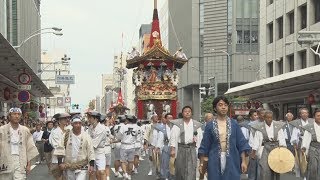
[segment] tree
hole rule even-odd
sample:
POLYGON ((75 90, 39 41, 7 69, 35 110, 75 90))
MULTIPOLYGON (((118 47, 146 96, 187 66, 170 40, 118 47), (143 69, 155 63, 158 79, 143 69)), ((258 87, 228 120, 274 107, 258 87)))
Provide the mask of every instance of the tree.
POLYGON ((205 113, 212 112, 213 110, 212 104, 214 99, 214 96, 207 96, 201 103, 201 114, 204 115, 205 113))

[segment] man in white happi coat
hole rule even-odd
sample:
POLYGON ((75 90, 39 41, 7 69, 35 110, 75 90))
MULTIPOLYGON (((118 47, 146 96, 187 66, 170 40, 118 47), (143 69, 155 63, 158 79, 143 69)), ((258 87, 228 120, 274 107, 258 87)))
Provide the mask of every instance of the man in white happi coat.
POLYGON ((134 123, 136 122, 136 117, 131 115, 126 115, 126 125, 121 127, 119 131, 118 136, 117 138, 121 140, 120 156, 121 166, 124 172, 123 176, 124 176, 125 179, 131 180, 131 176, 133 168, 134 157, 135 153, 135 145, 137 138, 138 129, 134 123))
POLYGON ((8 117, 10 122, 7 124, 0 127, 0 179, 7 180, 19 180, 26 179, 26 175, 30 173, 31 169, 31 162, 29 162, 39 154, 33 140, 32 136, 28 128, 19 124, 21 117, 22 113, 20 108, 10 108, 8 117))
POLYGON ((56 180, 62 180, 63 178, 59 166, 63 161, 63 157, 65 153, 64 142, 63 142, 65 135, 66 132, 65 127, 67 126, 70 116, 68 113, 58 113, 53 116, 53 120, 54 118, 57 123, 58 121, 58 127, 53 130, 52 131, 49 137, 49 143, 52 145, 53 149, 52 159, 52 163, 51 167, 52 173, 56 180))
POLYGON ((169 113, 165 114, 161 124, 160 124, 154 128, 158 129, 158 136, 156 146, 156 151, 160 153, 160 178, 163 179, 168 180, 170 177, 169 167, 170 155, 170 149, 169 145, 171 129, 169 125, 170 121, 174 119, 173 118, 172 114, 169 113))
POLYGON ((114 126, 113 131, 114 138, 113 143, 115 143, 114 152, 114 163, 115 173, 115 177, 118 177, 119 175, 119 171, 121 164, 120 160, 120 156, 121 140, 119 139, 117 139, 119 133, 122 126, 125 126, 125 122, 126 118, 124 115, 119 115, 118 117, 119 123, 114 126))
POLYGON ((94 168, 94 164, 95 156, 90 136, 85 132, 82 131, 82 122, 80 118, 76 117, 71 120, 72 130, 67 131, 63 139, 63 143, 65 150, 64 160, 59 166, 60 170, 64 171, 64 175, 65 179, 70 180, 86 180, 87 176, 87 169, 89 172, 89 174, 93 172, 94 168))
POLYGON ((95 178, 98 180, 105 180, 106 178, 106 174, 105 170, 106 164, 105 150, 105 146, 107 135, 106 129, 104 125, 99 122, 101 114, 95 111, 90 111, 86 113, 90 124, 88 131, 89 134, 92 139, 92 144, 94 148, 95 156, 95 168, 96 172, 91 174, 90 175, 90 180, 94 180, 95 178))
POLYGON ((158 131, 153 128, 159 123, 158 116, 156 113, 154 113, 151 118, 152 122, 146 126, 146 131, 144 135, 144 139, 147 149, 148 147, 149 163, 149 171, 148 176, 152 176, 153 172, 153 163, 155 159, 155 147, 157 139, 157 138, 158 131))
POLYGON ((141 122, 138 122, 134 124, 136 126, 137 130, 137 139, 135 144, 135 148, 134 163, 134 170, 133 170, 136 175, 138 172, 138 168, 140 161, 139 159, 141 155, 141 148, 143 144, 143 134, 141 126, 141 122))
POLYGON ((112 137, 113 139, 110 128, 109 127, 109 122, 107 120, 105 115, 101 115, 100 122, 100 123, 105 125, 106 134, 105 149, 106 165, 105 169, 106 175, 106 180, 110 180, 110 173, 111 157, 111 142, 110 144, 112 137))
POLYGON ((203 133, 201 128, 202 124, 197 121, 192 119, 192 109, 189 105, 182 108, 182 113, 183 119, 172 120, 171 122, 173 125, 170 136, 170 142, 169 142, 171 149, 171 153, 170 151, 171 156, 176 158, 175 165, 175 176, 176 180, 192 180, 196 179, 197 157, 197 151, 200 146, 201 140, 202 142, 203 133))
POLYGON ((314 122, 314 119, 309 118, 309 110, 306 108, 301 108, 299 111, 300 118, 290 122, 289 124, 293 126, 291 138, 290 142, 293 145, 294 151, 297 151, 298 157, 296 157, 295 166, 296 177, 305 177, 305 174, 302 174, 300 170, 300 166, 299 161, 300 163, 301 144, 304 135, 304 131, 303 126, 305 126, 314 122))

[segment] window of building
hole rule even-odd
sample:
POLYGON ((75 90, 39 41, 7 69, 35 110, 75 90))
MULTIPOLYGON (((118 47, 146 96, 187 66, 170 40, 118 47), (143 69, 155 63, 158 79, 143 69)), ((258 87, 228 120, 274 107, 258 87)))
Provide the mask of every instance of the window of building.
POLYGON ((292 54, 293 55, 289 55, 288 58, 288 62, 289 72, 295 71, 294 70, 294 55, 292 54))
POLYGON ((277 64, 278 64, 278 74, 280 74, 278 75, 283 74, 283 58, 281 58, 283 57, 279 58, 279 60, 277 64))
POLYGON ((273 61, 272 61, 268 63, 268 77, 273 77, 273 61))
MULTIPOLYGON (((18 45, 18 9, 17 11, 18 7, 18 3, 17 0, 12 0, 12 32, 11 30, 12 34, 12 42, 11 42, 14 46, 18 45)), ((9 30, 8 32, 10 32, 9 30)))
POLYGON ((245 30, 244 33, 244 43, 250 43, 250 30, 245 30))
POLYGON ((320 65, 320 57, 317 55, 316 54, 314 58, 315 60, 314 64, 316 65, 320 65))
POLYGON ((252 31, 251 34, 251 42, 254 43, 258 43, 258 31, 252 31))
POLYGON ((287 14, 289 27, 287 28, 288 30, 288 35, 295 33, 294 32, 294 11, 291 12, 287 14))
POLYGON ((242 44, 242 30, 237 30, 237 44, 242 44))
POLYGON ((307 24, 307 8, 306 4, 304 5, 303 5, 299 7, 300 13, 300 19, 301 23, 300 25, 300 29, 302 29, 306 28, 307 24))
POLYGON ((269 36, 268 41, 269 43, 273 43, 273 22, 272 22, 268 24, 267 27, 268 30, 267 37, 269 36))
POLYGON ((314 11, 313 9, 314 15, 314 21, 315 23, 320 22, 320 1, 318 0, 313 0, 312 3, 313 1, 313 6, 310 7, 314 7, 314 11))
MULTIPOLYGON (((311 53, 313 56, 314 54, 314 65, 319 65, 320 63, 320 59, 319 55, 317 55, 312 52, 311 53)), ((317 45, 311 48, 314 49, 312 50, 317 51, 317 45)))
POLYGON ((278 31, 278 39, 282 39, 283 37, 283 17, 281 17, 277 19, 278 31))
POLYGON ((306 68, 307 64, 306 66, 306 51, 305 50, 300 52, 299 52, 301 63, 301 69, 302 69, 306 68))
POLYGON ((267 0, 267 6, 273 4, 273 0, 267 0))

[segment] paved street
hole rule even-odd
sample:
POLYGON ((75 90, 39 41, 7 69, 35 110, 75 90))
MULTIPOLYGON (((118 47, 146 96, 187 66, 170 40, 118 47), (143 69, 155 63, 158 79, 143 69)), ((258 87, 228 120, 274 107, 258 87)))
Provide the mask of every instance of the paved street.
MULTIPOLYGON (((34 167, 30 175, 27 179, 30 180, 53 180, 55 179, 51 176, 49 176, 47 166, 44 164, 40 164, 42 165, 32 166, 34 167)), ((148 162, 147 159, 143 161, 141 161, 141 164, 138 170, 139 172, 138 174, 134 174, 132 177, 133 180, 154 180, 157 178, 154 176, 147 176, 149 170, 148 166, 148 162)), ((294 178, 296 177, 292 174, 286 174, 281 176, 281 180, 301 180, 298 178, 294 178)), ((111 176, 111 180, 122 179, 120 176, 120 178, 116 178, 115 179, 114 174, 112 171, 111 176)), ((243 176, 242 180, 246 180, 245 176, 243 176)), ((115 170, 113 169, 112 169, 113 171, 115 170)))

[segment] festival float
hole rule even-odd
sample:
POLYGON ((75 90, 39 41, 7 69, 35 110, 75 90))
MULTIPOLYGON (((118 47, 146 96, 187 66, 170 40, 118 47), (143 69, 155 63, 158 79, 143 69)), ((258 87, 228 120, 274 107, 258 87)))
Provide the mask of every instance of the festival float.
POLYGON ((179 79, 177 70, 182 68, 187 61, 187 59, 181 48, 172 56, 166 48, 162 46, 157 6, 157 0, 154 0, 154 6, 153 17, 150 40, 148 47, 142 55, 134 49, 133 49, 127 62, 126 68, 133 69, 133 74, 132 81, 135 86, 136 98, 136 114, 138 119, 143 120, 149 120, 155 113, 160 116, 170 112, 173 116, 173 118, 177 118, 178 103, 177 90, 179 79))

